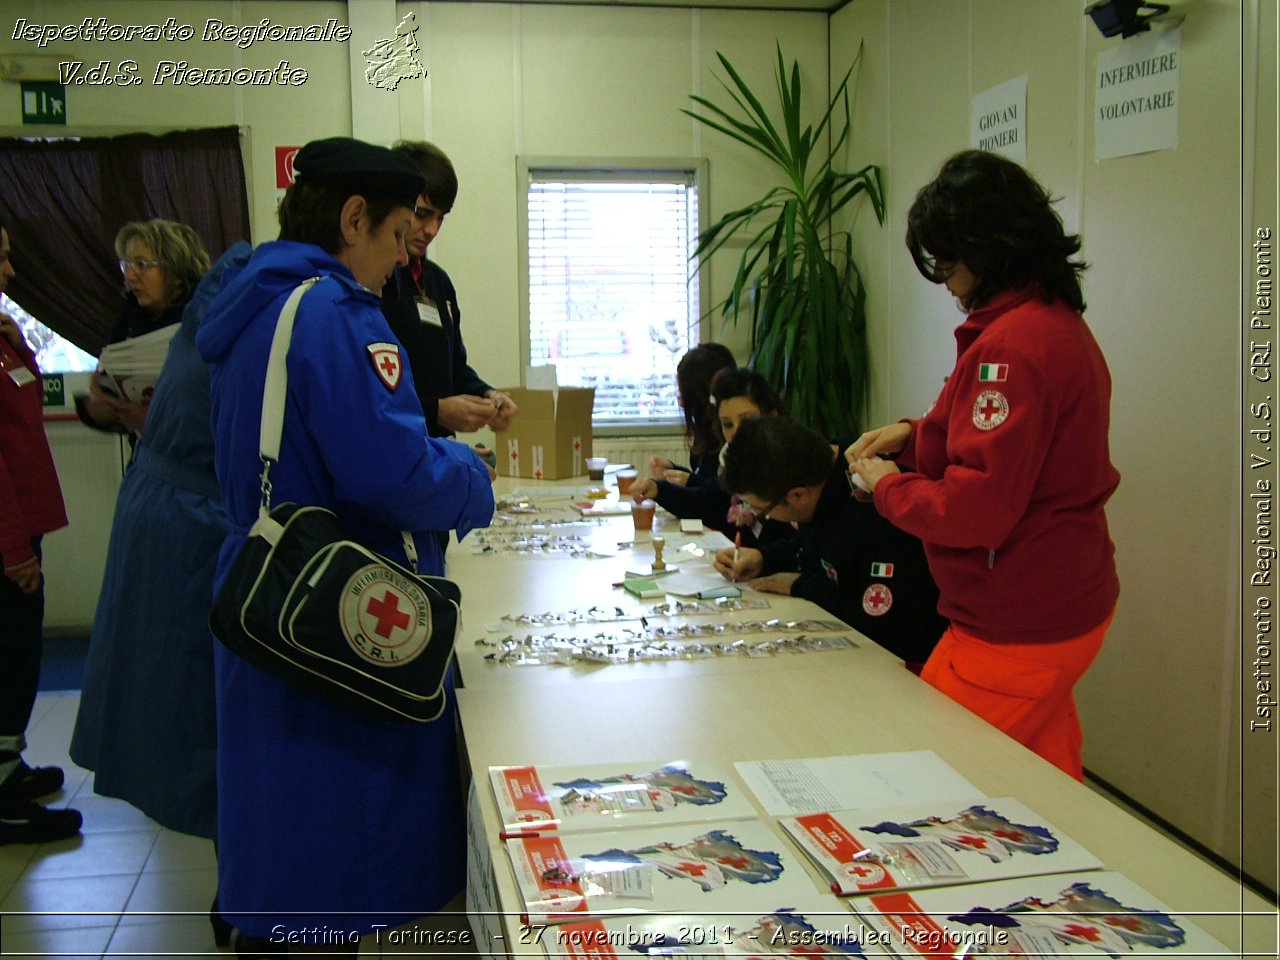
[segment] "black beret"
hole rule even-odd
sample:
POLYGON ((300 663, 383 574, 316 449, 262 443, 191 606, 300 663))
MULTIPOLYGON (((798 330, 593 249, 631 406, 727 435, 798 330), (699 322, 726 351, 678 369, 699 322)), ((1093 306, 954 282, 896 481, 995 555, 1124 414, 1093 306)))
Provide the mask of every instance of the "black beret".
POLYGON ((425 191, 426 181, 417 165, 402 153, 351 138, 335 137, 307 143, 294 158, 295 183, 333 183, 357 192, 389 198, 410 207, 415 205, 417 197, 425 191))

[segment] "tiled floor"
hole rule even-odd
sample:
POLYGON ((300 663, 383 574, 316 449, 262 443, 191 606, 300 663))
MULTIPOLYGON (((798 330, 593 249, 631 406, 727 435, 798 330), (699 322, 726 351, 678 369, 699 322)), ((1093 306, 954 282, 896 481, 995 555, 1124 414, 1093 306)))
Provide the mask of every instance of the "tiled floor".
MULTIPOLYGON (((217 884, 212 842, 166 830, 125 802, 94 795, 91 773, 72 764, 67 753, 79 701, 79 693, 41 693, 26 735, 29 743, 25 756, 31 764, 62 766, 68 778, 62 793, 42 801, 51 806, 73 806, 85 816, 81 836, 49 845, 0 845, 0 957, 73 956, 81 957, 124 956, 153 958, 234 957, 234 951, 214 947, 207 912, 217 884)), ((362 943, 361 955, 379 956, 379 947, 362 943)))
POLYGON ((83 834, 78 837, 47 845, 7 845, 0 848, 0 950, 6 956, 63 954, 89 956, 130 952, 150 957, 207 954, 220 957, 213 944, 206 913, 217 883, 211 842, 165 830, 125 802, 94 795, 90 773, 70 763, 67 750, 79 700, 78 694, 40 694, 28 732, 27 756, 32 763, 61 765, 68 776, 63 792, 44 802, 54 806, 73 806, 84 814, 83 834))

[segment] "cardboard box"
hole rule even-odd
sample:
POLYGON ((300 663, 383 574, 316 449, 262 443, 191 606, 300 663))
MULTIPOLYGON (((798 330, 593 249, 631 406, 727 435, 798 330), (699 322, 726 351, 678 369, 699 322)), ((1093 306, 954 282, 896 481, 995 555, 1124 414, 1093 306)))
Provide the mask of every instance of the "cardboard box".
POLYGON ((534 479, 560 479, 586 475, 585 459, 592 456, 592 416, 595 388, 560 387, 558 391, 522 388, 503 388, 520 409, 505 431, 495 434, 496 451, 500 462, 499 475, 534 479))

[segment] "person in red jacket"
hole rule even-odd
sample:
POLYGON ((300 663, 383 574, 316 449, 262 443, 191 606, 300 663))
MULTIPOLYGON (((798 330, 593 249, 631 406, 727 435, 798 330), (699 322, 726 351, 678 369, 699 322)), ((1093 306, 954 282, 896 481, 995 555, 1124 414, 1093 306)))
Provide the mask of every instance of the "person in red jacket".
POLYGON ((937 178, 920 190, 908 215, 907 245, 922 275, 952 292, 967 317, 956 330, 957 362, 934 405, 921 419, 901 421, 863 434, 846 452, 851 472, 871 490, 876 506, 892 523, 921 538, 940 593, 939 611, 951 624, 925 666, 921 677, 1076 778, 1082 779, 1081 732, 1071 689, 1094 659, 1114 613, 1119 587, 1104 506, 1120 481, 1109 455, 1110 374, 1101 352, 1082 316, 1080 237, 1066 234, 1045 190, 1017 163, 980 151, 965 151, 947 160, 937 178))
MULTIPOLYGON (((38 685, 42 645, 44 597, 40 545, 42 535, 67 525, 65 507, 42 419, 43 389, 35 357, 14 320, 0 312, 0 554, 4 575, 0 580, 0 843, 43 843, 77 834, 83 818, 75 809, 48 809, 34 801, 60 789, 64 772, 56 767, 30 768, 21 755, 38 685)), ((0 294, 15 274, 10 259, 9 233, 0 223, 0 294)))

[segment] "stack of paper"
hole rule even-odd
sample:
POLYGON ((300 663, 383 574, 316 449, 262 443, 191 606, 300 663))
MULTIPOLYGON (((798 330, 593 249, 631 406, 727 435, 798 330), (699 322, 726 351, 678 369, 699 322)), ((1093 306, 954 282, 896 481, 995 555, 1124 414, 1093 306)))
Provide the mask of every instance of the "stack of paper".
POLYGON ((931 750, 845 756, 736 762, 734 767, 768 813, 779 816, 834 810, 849 810, 950 800, 965 801, 982 795, 981 791, 931 750))
POLYGON ((100 357, 99 370, 107 374, 102 385, 107 389, 126 399, 136 402, 149 402, 168 351, 169 342, 180 326, 177 322, 146 334, 111 344, 104 348, 100 357))

